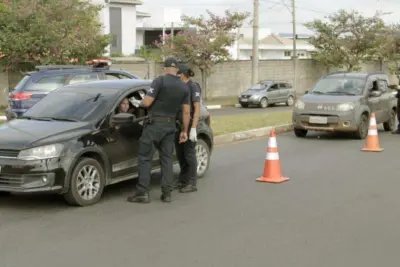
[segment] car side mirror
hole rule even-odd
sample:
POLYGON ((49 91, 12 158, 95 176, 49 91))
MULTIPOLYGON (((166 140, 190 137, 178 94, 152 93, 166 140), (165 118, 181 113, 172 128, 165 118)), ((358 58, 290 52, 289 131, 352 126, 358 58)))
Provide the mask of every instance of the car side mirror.
POLYGON ((309 92, 307 89, 304 93, 304 94, 308 94, 309 92))
POLYGON ((136 117, 135 115, 128 113, 119 113, 114 115, 113 115, 111 119, 111 124, 112 126, 116 126, 133 122, 135 121, 136 117))
POLYGON ((383 94, 379 91, 371 91, 369 94, 370 97, 378 97, 382 95, 383 94))

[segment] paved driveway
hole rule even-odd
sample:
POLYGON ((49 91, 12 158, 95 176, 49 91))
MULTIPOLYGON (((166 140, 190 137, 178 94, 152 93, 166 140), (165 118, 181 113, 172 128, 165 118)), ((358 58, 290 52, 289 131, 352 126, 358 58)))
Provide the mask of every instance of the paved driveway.
POLYGON ((397 266, 400 243, 399 166, 396 159, 398 154, 400 137, 381 133, 381 145, 386 149, 381 153, 363 153, 359 151, 365 142, 324 135, 320 138, 297 139, 291 133, 278 136, 283 173, 291 178, 289 182, 277 185, 256 183, 255 179, 261 174, 265 157, 266 139, 218 147, 213 157, 213 165, 207 177, 199 182, 200 191, 192 195, 176 195, 173 203, 163 204, 158 200, 159 190, 156 184, 153 202, 147 205, 138 205, 124 202, 132 183, 114 186, 107 190, 103 203, 87 208, 69 208, 55 197, 26 198, 0 197, 0 267, 65 267, 69 266, 124 267, 128 266, 175 267, 217 266, 222 267, 291 267, 332 267, 347 266, 358 267, 397 266))

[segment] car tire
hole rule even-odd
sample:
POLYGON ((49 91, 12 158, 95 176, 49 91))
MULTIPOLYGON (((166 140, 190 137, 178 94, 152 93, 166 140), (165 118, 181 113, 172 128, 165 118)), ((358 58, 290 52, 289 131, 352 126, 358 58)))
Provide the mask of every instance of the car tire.
POLYGON ((396 110, 392 109, 390 112, 390 117, 388 121, 383 123, 384 130, 387 131, 394 131, 395 129, 396 123, 396 119, 397 113, 396 115, 396 110))
POLYGON ((241 107, 244 108, 248 108, 248 104, 241 104, 241 107))
POLYGON ((367 114, 362 114, 360 118, 360 123, 359 123, 357 131, 354 133, 354 137, 357 139, 364 139, 366 138, 368 134, 369 122, 369 118, 367 114))
POLYGON ((74 167, 69 183, 69 188, 68 192, 64 196, 65 200, 71 205, 76 206, 87 206, 92 205, 96 203, 100 200, 102 194, 105 186, 105 176, 103 168, 100 163, 96 160, 92 158, 80 158, 74 167), (88 180, 86 185, 82 186, 92 186, 97 191, 93 197, 89 197, 85 198, 82 194, 84 192, 89 192, 90 188, 87 189, 82 192, 79 192, 79 188, 78 181, 83 178, 83 179, 87 178, 88 180), (93 171, 97 171, 97 174, 92 181, 92 178, 88 176, 86 177, 81 177, 88 175, 93 171), (90 173, 85 175, 88 171, 90 173))
POLYGON ((210 149, 207 143, 202 139, 198 139, 197 141, 196 148, 197 168, 197 177, 200 178, 204 177, 208 170, 210 165, 210 157, 211 157, 210 153, 210 149))
POLYGON ((263 108, 267 108, 269 104, 268 103, 268 99, 264 97, 264 99, 263 97, 260 101, 259 107, 263 108))
POLYGON ((294 131, 294 135, 295 133, 296 137, 302 138, 306 137, 306 136, 308 132, 308 130, 302 129, 296 129, 295 127, 294 131))
POLYGON ((294 97, 293 96, 289 96, 286 102, 286 105, 289 106, 293 106, 294 104, 294 97))

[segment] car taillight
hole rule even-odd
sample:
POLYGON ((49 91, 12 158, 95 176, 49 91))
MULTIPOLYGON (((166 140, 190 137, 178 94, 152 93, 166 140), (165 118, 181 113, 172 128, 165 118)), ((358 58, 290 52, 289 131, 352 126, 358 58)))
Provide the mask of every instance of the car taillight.
POLYGON ((11 99, 16 100, 27 100, 31 98, 32 96, 32 94, 28 93, 16 93, 11 95, 11 99))

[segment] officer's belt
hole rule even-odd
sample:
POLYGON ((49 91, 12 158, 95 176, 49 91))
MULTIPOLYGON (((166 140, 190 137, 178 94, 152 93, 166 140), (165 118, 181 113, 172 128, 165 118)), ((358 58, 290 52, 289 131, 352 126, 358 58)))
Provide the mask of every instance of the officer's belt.
POLYGON ((174 123, 176 122, 176 118, 174 117, 158 116, 152 116, 151 119, 152 121, 159 122, 169 122, 174 123))

